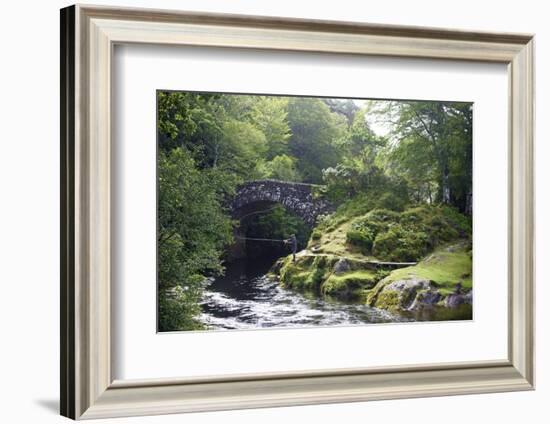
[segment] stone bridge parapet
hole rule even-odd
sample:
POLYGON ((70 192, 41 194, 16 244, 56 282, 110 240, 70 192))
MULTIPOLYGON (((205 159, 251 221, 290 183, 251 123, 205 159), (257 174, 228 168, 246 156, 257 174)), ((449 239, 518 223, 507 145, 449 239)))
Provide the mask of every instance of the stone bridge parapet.
POLYGON ((234 218, 239 219, 258 208, 259 205, 278 203, 282 205, 289 211, 302 218, 307 225, 314 226, 318 216, 333 212, 334 208, 329 201, 319 196, 316 189, 322 188, 322 186, 309 184, 274 180, 253 180, 245 183, 238 188, 231 205, 231 208, 234 218))

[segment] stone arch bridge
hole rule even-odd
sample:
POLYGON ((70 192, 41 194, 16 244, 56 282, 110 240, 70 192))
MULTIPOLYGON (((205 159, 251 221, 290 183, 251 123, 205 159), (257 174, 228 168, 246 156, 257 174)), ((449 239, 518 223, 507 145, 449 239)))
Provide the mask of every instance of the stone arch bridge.
POLYGON ((231 204, 232 216, 236 219, 240 219, 255 212, 264 210, 272 205, 277 203, 282 205, 288 210, 303 219, 304 222, 311 227, 315 225, 317 217, 334 211, 334 208, 330 202, 315 195, 315 190, 321 188, 322 186, 310 184, 272 180, 257 180, 247 182, 238 188, 231 204))

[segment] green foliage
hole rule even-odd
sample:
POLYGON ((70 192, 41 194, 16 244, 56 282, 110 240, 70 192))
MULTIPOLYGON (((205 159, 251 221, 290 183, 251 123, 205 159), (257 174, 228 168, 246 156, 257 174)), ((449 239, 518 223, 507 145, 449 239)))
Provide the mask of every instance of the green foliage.
POLYGON ((244 180, 254 177, 253 171, 256 164, 265 154, 268 148, 267 141, 263 132, 250 123, 245 121, 239 121, 238 119, 228 118, 221 125, 223 134, 218 139, 212 158, 212 167, 222 169, 226 174, 239 176, 244 180))
POLYGON ((352 163, 340 163, 335 166, 326 168, 322 172, 323 182, 326 186, 327 195, 332 201, 339 202, 352 198, 361 192, 361 188, 367 186, 366 179, 366 175, 361 173, 359 168, 352 163))
POLYGON ((265 136, 268 146, 266 157, 268 161, 278 156, 288 154, 288 141, 291 135, 289 124, 287 119, 288 111, 287 113, 288 98, 282 97, 267 97, 262 96, 257 97, 251 113, 251 121, 262 131, 265 136))
POLYGON ((198 276, 189 279, 190 284, 183 286, 176 286, 169 290, 164 290, 159 293, 159 332, 171 331, 192 330, 200 330, 205 328, 195 318, 200 312, 199 300, 200 302, 202 293, 200 284, 202 280, 202 276, 198 276))
POLYGON ((392 191, 383 193, 377 198, 375 203, 377 208, 386 209, 394 211, 403 211, 407 205, 408 201, 407 197, 398 193, 398 192, 392 191))
POLYGON ((207 274, 216 274, 222 271, 220 259, 225 247, 232 239, 232 224, 222 206, 223 197, 227 188, 223 183, 224 179, 216 170, 202 171, 198 170, 189 152, 181 148, 175 148, 168 152, 160 151, 158 159, 158 270, 159 298, 159 328, 164 331, 188 329, 180 326, 173 327, 174 323, 192 323, 198 311, 198 303, 202 289, 201 284, 207 274), (178 287, 185 288, 185 292, 180 292, 178 287))
POLYGON ((394 147, 387 154, 387 171, 401 176, 407 180, 414 201, 435 201, 455 206, 462 212, 470 213, 472 182, 472 104, 453 102, 428 102, 422 101, 408 102, 387 102, 380 112, 396 122, 392 129, 394 147))
POLYGON ((472 231, 472 222, 471 217, 462 214, 456 209, 452 207, 442 206, 441 211, 445 220, 456 230, 461 237, 465 237, 467 238, 471 237, 472 231))
POLYGON ((351 220, 355 217, 364 215, 374 207, 374 203, 370 198, 370 197, 364 194, 361 194, 341 204, 333 214, 321 218, 317 227, 321 231, 331 231, 335 229, 343 223, 351 220))
POLYGON ((429 251, 430 247, 428 235, 422 231, 415 231, 413 227, 406 227, 400 224, 396 224, 388 227, 386 231, 378 233, 372 247, 372 252, 375 256, 386 260, 403 261, 414 261, 419 259, 429 251))
POLYGON ((313 232, 312 230, 311 237, 310 235, 311 240, 319 240, 321 238, 322 234, 320 230, 316 229, 313 232))
POLYGON ((349 244, 359 247, 365 254, 371 253, 376 233, 372 229, 368 228, 362 228, 360 229, 352 227, 346 234, 346 239, 349 244))
POLYGON ((257 163, 264 161, 270 161, 277 156, 288 153, 288 141, 290 133, 287 117, 287 99, 258 96, 227 96, 219 94, 187 93, 177 92, 158 92, 158 132, 160 149, 167 151, 179 147, 185 148, 190 154, 199 169, 212 168, 220 168, 235 179, 245 180, 257 177, 254 172, 257 163))
POLYGON ((215 104, 220 95, 201 93, 166 92, 159 91, 157 96, 158 132, 158 141, 159 149, 166 151, 179 147, 184 148, 190 152, 197 166, 201 167, 207 165, 211 160, 211 152, 215 150, 215 146, 222 134, 219 116, 221 111, 215 104))
POLYGON ((272 160, 265 162, 260 162, 257 166, 258 177, 261 178, 273 179, 285 181, 293 181, 297 182, 301 181, 301 177, 296 167, 296 160, 286 154, 282 154, 274 157, 272 160))
POLYGON ((292 134, 289 141, 289 151, 297 160, 297 167, 305 182, 316 183, 322 183, 322 170, 337 164, 341 158, 341 152, 337 145, 337 140, 345 135, 346 127, 345 119, 339 115, 332 113, 327 105, 321 99, 295 97, 288 100, 288 120, 290 128, 292 134))
POLYGON ((393 209, 402 210, 408 201, 408 194, 405 181, 399 176, 389 177, 378 163, 378 158, 381 152, 387 145, 387 140, 375 134, 370 128, 367 122, 366 110, 364 109, 355 113, 352 124, 344 137, 340 139, 338 144, 344 155, 343 160, 334 167, 330 167, 323 170, 323 180, 327 187, 328 197, 337 202, 342 202, 362 194, 368 195, 373 199, 381 199, 379 206, 393 209))
POLYGON ((296 237, 300 248, 305 246, 310 236, 311 230, 303 221, 302 219, 289 212, 281 205, 275 205, 263 213, 252 215, 241 224, 248 238, 249 237, 260 237, 276 239, 288 239, 293 233, 296 237))
POLYGON ((346 234, 346 239, 349 244, 357 247, 365 254, 371 254, 382 260, 399 261, 416 261, 441 244, 461 238, 469 237, 471 233, 471 225, 466 217, 449 207, 441 207, 424 205, 417 207, 411 208, 401 213, 383 209, 375 209, 364 215, 352 221, 350 228, 346 234))

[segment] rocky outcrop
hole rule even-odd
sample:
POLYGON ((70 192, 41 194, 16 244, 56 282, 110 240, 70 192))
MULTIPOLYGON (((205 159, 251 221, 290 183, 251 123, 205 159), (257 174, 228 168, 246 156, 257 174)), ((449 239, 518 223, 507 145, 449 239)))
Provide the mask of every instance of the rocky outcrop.
POLYGON ((412 278, 410 279, 392 281, 388 279, 382 280, 372 289, 367 298, 367 303, 371 306, 396 312, 411 311, 417 311, 435 307, 456 308, 462 305, 472 305, 472 291, 463 291, 459 284, 454 293, 448 294, 444 294, 433 281, 422 279, 412 278))
POLYGON ((455 308, 461 305, 466 304, 472 304, 472 291, 469 291, 469 292, 465 294, 455 293, 448 295, 445 299, 445 306, 451 308, 455 308))
POLYGON ((418 292, 413 302, 409 307, 408 310, 418 310, 432 307, 440 302, 444 297, 437 289, 430 289, 430 290, 418 292))
MULTIPOLYGON (((369 296, 367 301, 371 306, 394 311, 407 310, 415 303, 419 293, 427 292, 432 290, 433 286, 431 282, 427 280, 418 279, 414 279, 391 281, 385 279, 378 283, 369 296)), ((419 302, 423 301, 419 298, 419 302)))
POLYGON ((351 270, 351 267, 349 263, 345 258, 341 258, 336 263, 333 268, 333 273, 336 275, 340 275, 345 273, 351 270))

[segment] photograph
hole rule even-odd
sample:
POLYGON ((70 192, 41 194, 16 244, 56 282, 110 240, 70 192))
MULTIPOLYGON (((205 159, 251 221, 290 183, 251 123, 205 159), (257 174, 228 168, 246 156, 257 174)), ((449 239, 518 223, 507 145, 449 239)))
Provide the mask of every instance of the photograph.
POLYGON ((339 98, 157 90, 157 332, 311 327, 435 321, 472 320, 473 297, 472 268, 472 139, 473 103, 462 102, 339 98))

